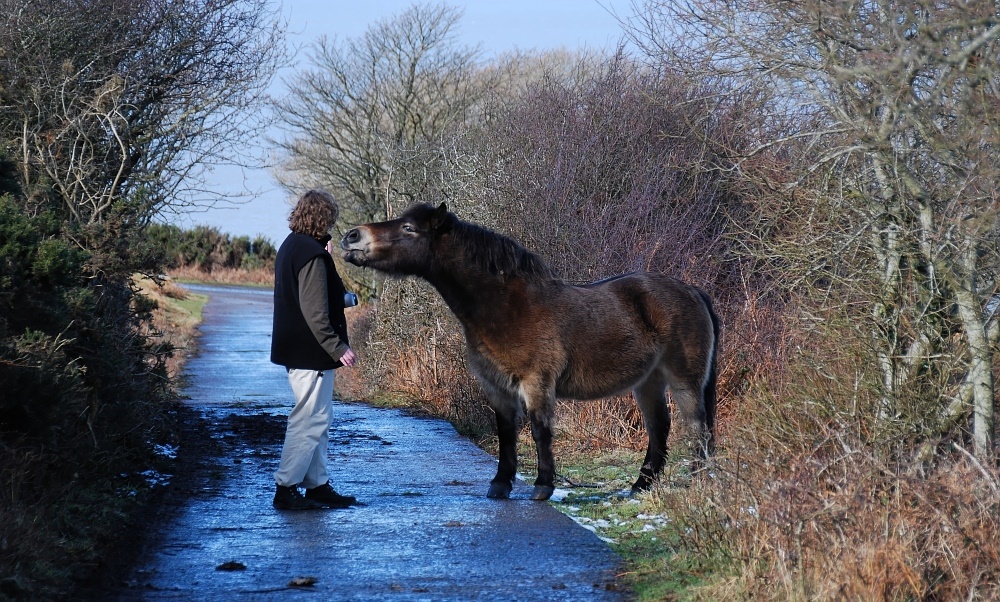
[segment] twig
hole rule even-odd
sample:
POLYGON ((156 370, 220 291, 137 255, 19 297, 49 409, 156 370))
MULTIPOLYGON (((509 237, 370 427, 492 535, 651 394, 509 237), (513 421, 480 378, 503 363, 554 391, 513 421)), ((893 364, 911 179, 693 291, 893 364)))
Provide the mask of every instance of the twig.
POLYGON ((988 483, 995 494, 1000 494, 1000 491, 993 476, 988 473, 983 465, 968 451, 953 441, 952 445, 954 448, 962 453, 969 459, 985 478, 988 483))
POLYGON ((597 484, 587 483, 575 483, 567 477, 562 475, 555 475, 566 483, 572 488, 592 488, 597 489, 601 487, 601 486, 597 484))

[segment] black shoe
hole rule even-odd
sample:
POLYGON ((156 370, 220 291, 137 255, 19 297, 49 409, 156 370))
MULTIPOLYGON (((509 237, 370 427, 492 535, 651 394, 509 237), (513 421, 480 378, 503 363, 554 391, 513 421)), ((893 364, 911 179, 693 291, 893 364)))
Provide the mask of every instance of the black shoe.
POLYGON ((325 507, 324 505, 315 501, 306 498, 298 491, 297 487, 286 487, 278 485, 276 488, 276 492, 272 503, 274 508, 280 510, 300 510, 321 509, 325 507))
POLYGON ((327 483, 315 488, 306 489, 305 499, 319 503, 327 507, 336 508, 345 508, 356 503, 356 498, 353 496, 344 496, 339 494, 327 483))

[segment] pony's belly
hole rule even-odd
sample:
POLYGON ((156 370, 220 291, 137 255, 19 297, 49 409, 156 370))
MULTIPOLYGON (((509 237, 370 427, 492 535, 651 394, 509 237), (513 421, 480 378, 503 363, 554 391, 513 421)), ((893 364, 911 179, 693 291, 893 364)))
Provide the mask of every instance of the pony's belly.
POLYGON ((568 379, 561 379, 556 385, 556 397, 566 399, 587 400, 600 399, 610 397, 627 392, 641 382, 648 372, 633 374, 612 373, 600 374, 591 373, 568 379))
POLYGON ((595 348, 600 352, 589 351, 572 355, 556 383, 556 396, 563 398, 586 400, 605 398, 628 392, 636 386, 645 381, 662 360, 662 350, 637 337, 623 338, 611 343, 606 343, 595 348))
POLYGON ((652 352, 642 354, 621 352, 609 354, 618 361, 609 361, 607 356, 589 356, 571 361, 566 365, 566 359, 546 357, 535 352, 535 357, 519 362, 516 370, 503 365, 496 357, 484 350, 482 346, 470 347, 468 357, 470 369, 487 390, 489 398, 505 398, 526 401, 553 389, 556 398, 586 400, 606 398, 627 392, 645 380, 656 366, 658 355, 652 352), (564 367, 560 373, 560 363, 564 367))

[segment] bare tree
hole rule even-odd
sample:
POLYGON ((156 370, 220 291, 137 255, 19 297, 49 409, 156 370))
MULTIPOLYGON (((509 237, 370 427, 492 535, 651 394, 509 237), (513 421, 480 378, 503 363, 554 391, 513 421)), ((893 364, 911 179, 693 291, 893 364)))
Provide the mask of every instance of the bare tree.
POLYGON ((0 130, 11 143, 9 151, 20 165, 21 186, 30 196, 55 195, 72 221, 84 224, 101 223, 114 208, 143 222, 158 212, 182 208, 203 198, 202 182, 205 171, 216 164, 247 161, 241 151, 265 124, 260 119, 264 90, 283 56, 283 26, 265 0, 185 0, 178 2, 89 0, 85 2, 0 0, 0 130))
POLYGON ((849 308, 851 325, 870 342, 877 368, 878 422, 883 426, 906 415, 917 399, 933 407, 939 429, 970 415, 972 439, 978 455, 993 451, 995 392, 992 369, 1000 335, 995 299, 1000 290, 997 236, 1000 229, 999 166, 997 162, 1000 8, 998 2, 853 1, 699 0, 683 3, 648 0, 632 30, 633 39, 659 60, 724 80, 737 90, 751 81, 764 81, 777 92, 772 114, 784 120, 793 115, 799 126, 785 140, 761 139, 769 147, 795 139, 805 142, 792 147, 810 203, 803 207, 801 195, 781 210, 799 229, 785 231, 780 247, 771 247, 787 270, 797 264, 802 269, 787 282, 812 286, 849 308))
POLYGON ((627 271, 652 269, 689 277, 703 285, 714 281, 719 265, 697 257, 723 257, 724 204, 739 202, 727 193, 726 159, 715 142, 738 109, 694 100, 700 93, 669 73, 644 69, 622 55, 601 58, 579 57, 571 70, 555 62, 555 72, 545 73, 516 97, 498 98, 489 122, 471 137, 475 155, 481 163, 476 179, 498 230, 509 232, 549 260, 560 274, 576 280, 592 280, 627 271))
POLYGON ((482 93, 483 79, 477 75, 478 49, 458 45, 454 38, 462 12, 446 5, 415 5, 393 18, 376 23, 363 36, 342 40, 322 38, 313 51, 311 68, 292 80, 290 96, 276 104, 277 112, 289 131, 289 138, 277 142, 287 155, 286 173, 277 176, 287 186, 322 186, 340 194, 344 223, 371 221, 391 213, 393 203, 400 201, 408 205, 428 180, 426 162, 433 161, 442 136, 467 119, 482 93))

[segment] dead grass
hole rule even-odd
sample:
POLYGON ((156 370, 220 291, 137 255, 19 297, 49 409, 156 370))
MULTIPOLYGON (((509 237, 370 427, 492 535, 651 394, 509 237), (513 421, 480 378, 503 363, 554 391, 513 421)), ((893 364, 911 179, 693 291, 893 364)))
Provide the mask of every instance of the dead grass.
POLYGON ((166 273, 170 278, 182 282, 192 282, 210 284, 244 285, 251 286, 273 286, 274 278, 273 269, 265 268, 250 270, 231 268, 217 268, 209 272, 190 266, 178 268, 172 268, 166 273))
POLYGON ((351 346, 357 355, 359 364, 353 368, 342 368, 337 371, 335 382, 337 398, 347 400, 359 400, 371 397, 373 388, 364 378, 365 371, 369 356, 368 341, 370 335, 373 305, 363 303, 357 306, 344 310, 347 318, 351 346))
POLYGON ((207 300, 207 296, 192 293, 174 281, 166 280, 158 283, 146 278, 137 277, 135 281, 142 294, 156 303, 156 308, 152 312, 151 320, 144 325, 144 334, 152 338, 162 346, 171 349, 169 356, 165 360, 168 376, 172 379, 178 375, 186 359, 195 353, 196 347, 197 328, 202 319, 202 308, 207 300))
POLYGON ((729 558, 728 569, 692 595, 705 599, 799 600, 922 600, 997 599, 1000 594, 1000 475, 957 450, 943 455, 932 466, 916 470, 913 463, 889 464, 832 432, 829 441, 807 456, 784 458, 750 452, 720 458, 712 478, 696 479, 688 489, 657 489, 653 494, 656 511, 672 518, 670 525, 683 556, 729 558))
POLYGON ((820 365, 791 353, 788 349, 809 347, 796 333, 787 332, 784 350, 772 357, 781 364, 769 369, 766 364, 747 383, 745 391, 729 408, 711 478, 696 478, 687 489, 660 487, 651 494, 654 511, 671 518, 666 536, 676 543, 677 558, 719 558, 713 577, 686 592, 691 600, 1000 600, 1000 472, 995 459, 975 459, 959 442, 879 438, 871 426, 870 397, 864 386, 864 352, 847 341, 815 341, 811 351, 819 350, 830 360, 820 365))

